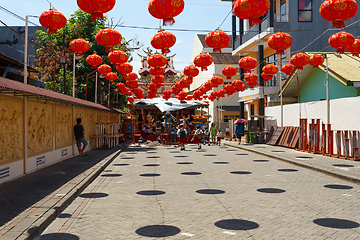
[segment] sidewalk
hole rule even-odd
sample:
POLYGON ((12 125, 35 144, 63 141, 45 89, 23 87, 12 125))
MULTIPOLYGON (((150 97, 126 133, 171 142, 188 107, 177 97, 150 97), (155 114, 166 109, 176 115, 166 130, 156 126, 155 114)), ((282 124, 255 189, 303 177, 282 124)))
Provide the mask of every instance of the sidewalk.
POLYGON ((275 146, 263 144, 253 144, 241 143, 240 145, 235 141, 226 141, 225 139, 224 144, 230 146, 251 152, 263 155, 264 156, 273 158, 296 165, 302 167, 317 171, 343 180, 352 182, 360 185, 360 161, 354 161, 330 157, 324 156, 320 154, 312 154, 294 150, 294 149, 279 146, 275 146))
POLYGON ((121 144, 120 148, 111 150, 105 149, 92 150, 87 152, 88 156, 81 157, 77 156, 70 158, 37 171, 28 175, 0 185, 0 239, 8 240, 21 239, 31 239, 38 235, 76 196, 102 172, 121 152, 129 143, 121 144))

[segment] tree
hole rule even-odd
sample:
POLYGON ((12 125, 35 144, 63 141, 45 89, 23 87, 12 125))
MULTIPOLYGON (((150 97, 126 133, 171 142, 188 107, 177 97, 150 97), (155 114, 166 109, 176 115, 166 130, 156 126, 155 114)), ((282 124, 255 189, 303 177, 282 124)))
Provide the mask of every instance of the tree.
MULTIPOLYGON (((98 54, 103 58, 103 62, 113 67, 113 72, 116 72, 113 65, 108 60, 105 52, 105 48, 96 42, 95 36, 98 31, 105 28, 106 19, 99 21, 91 22, 91 14, 86 13, 81 10, 77 10, 70 17, 65 27, 58 30, 58 34, 48 34, 42 30, 37 31, 37 37, 40 44, 45 47, 39 49, 37 52, 39 59, 37 60, 38 68, 41 73, 41 78, 46 84, 46 89, 54 90, 54 78, 55 80, 55 91, 71 95, 72 91, 73 52, 68 47, 70 42, 75 39, 80 38, 87 40, 90 44, 90 50, 84 54, 84 55, 76 64, 76 89, 75 96, 79 98, 85 99, 86 80, 86 76, 95 71, 86 62, 86 57, 94 53, 98 54)), ((118 82, 125 82, 122 76, 118 73, 118 81, 110 84, 110 91, 111 107, 115 104, 119 107, 123 107, 126 101, 126 97, 122 96, 115 97, 116 88, 115 84, 118 82), (117 102, 115 99, 119 99, 117 102)), ((104 99, 108 94, 108 81, 105 79, 99 79, 98 92, 98 97, 100 103, 107 104, 104 99)), ((88 88, 88 94, 87 99, 94 102, 95 96, 95 87, 94 74, 89 77, 88 88)), ((129 44, 131 40, 127 41, 123 38, 121 44, 113 48, 118 49, 128 54, 129 58, 129 63, 132 59, 129 44)))

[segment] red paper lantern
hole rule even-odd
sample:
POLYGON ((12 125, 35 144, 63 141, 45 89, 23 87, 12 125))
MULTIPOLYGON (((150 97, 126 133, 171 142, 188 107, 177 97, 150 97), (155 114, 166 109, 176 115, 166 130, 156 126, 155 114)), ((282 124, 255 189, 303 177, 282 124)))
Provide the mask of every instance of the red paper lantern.
POLYGON ((91 54, 93 55, 89 55, 86 59, 86 62, 93 67, 91 68, 94 69, 103 62, 102 58, 99 55, 95 54, 91 54))
POLYGON ((258 64, 258 62, 255 58, 249 57, 244 57, 240 59, 238 63, 241 68, 243 68, 245 73, 250 73, 252 68, 253 69, 256 68, 258 64))
POLYGON ((349 33, 342 31, 332 35, 329 39, 329 45, 332 47, 337 49, 337 53, 344 53, 346 48, 352 46, 355 41, 355 39, 353 35, 349 33))
POLYGON ((163 67, 151 67, 149 71, 150 75, 163 75, 165 72, 165 68, 163 67))
POLYGON ((259 18, 267 13, 270 7, 270 0, 237 0, 233 6, 233 12, 238 18, 243 19, 249 19, 249 26, 251 27, 257 24, 261 24, 262 22, 259 18))
POLYGON ((128 96, 127 98, 128 102, 133 103, 135 101, 133 97, 132 96, 128 96))
POLYGON ((198 68, 194 67, 196 66, 191 65, 190 66, 186 66, 184 69, 184 75, 185 75, 192 78, 198 76, 199 72, 198 68))
POLYGON ((103 13, 110 12, 108 11, 112 10, 115 5, 115 0, 77 0, 77 3, 80 9, 87 13, 91 13, 91 20, 94 21, 99 20, 103 20, 103 13))
POLYGON ((256 86, 257 84, 258 76, 255 74, 251 73, 247 75, 243 78, 246 80, 248 86, 252 88, 256 86))
POLYGON ((40 16, 39 19, 40 24, 45 28, 48 28, 48 34, 56 34, 58 29, 60 29, 66 26, 67 20, 65 16, 61 13, 55 10, 44 11, 40 16))
POLYGON ((160 49, 162 50, 162 54, 168 53, 170 52, 169 48, 171 48, 176 42, 176 38, 174 34, 170 32, 163 30, 161 30, 153 36, 151 40, 151 45, 156 49, 160 49))
POLYGON ((214 86, 215 87, 216 87, 222 84, 223 83, 223 79, 221 77, 217 76, 213 76, 210 81, 211 81, 214 86))
POLYGON ((282 66, 281 71, 285 73, 286 75, 290 75, 291 73, 295 71, 295 66, 291 64, 286 64, 282 66))
POLYGON ((80 38, 78 39, 72 40, 69 44, 69 48, 76 53, 76 56, 83 56, 83 53, 88 51, 90 48, 90 44, 85 40, 80 38))
POLYGON ((239 91, 244 91, 246 87, 244 83, 240 80, 234 80, 233 79, 232 84, 235 88, 236 89, 239 91))
POLYGON ((106 79, 110 81, 110 83, 111 83, 117 79, 118 77, 116 73, 111 72, 106 75, 106 79))
POLYGON ((128 80, 127 82, 126 80, 126 84, 129 88, 133 89, 138 88, 138 84, 137 80, 128 80))
POLYGON ((360 51, 360 40, 358 39, 356 39, 352 45, 346 48, 347 51, 351 52, 353 56, 355 56, 359 57, 360 51))
POLYGON ((262 69, 263 72, 268 75, 276 75, 274 74, 278 73, 278 67, 272 64, 269 64, 265 65, 262 69))
POLYGON ((156 53, 148 57, 148 64, 152 67, 161 67, 166 65, 167 63, 167 58, 163 55, 156 53))
POLYGON ((125 53, 119 50, 114 50, 116 51, 111 51, 108 55, 108 59, 111 63, 116 64, 122 64, 126 62, 127 62, 128 58, 128 55, 125 53))
POLYGON ((112 69, 111 68, 110 66, 106 64, 103 64, 99 66, 97 70, 98 70, 98 71, 101 75, 105 76, 109 73, 110 73, 112 69))
POLYGON ((324 60, 324 57, 323 56, 318 54, 313 54, 315 55, 310 56, 309 60, 309 64, 313 66, 313 68, 318 68, 319 66, 319 65, 323 64, 324 60))
POLYGON ((288 33, 282 32, 278 32, 269 37, 268 42, 268 46, 276 51, 277 54, 285 54, 285 52, 284 51, 290 47, 291 47, 293 40, 290 34, 288 33))
POLYGON ((211 65, 213 63, 213 59, 211 55, 207 54, 200 54, 195 57, 194 62, 195 66, 200 67, 203 72, 204 70, 207 71, 207 67, 211 65))
POLYGON ((236 75, 238 71, 237 68, 234 67, 229 65, 230 66, 225 66, 222 70, 222 74, 226 76, 228 77, 225 79, 231 79, 231 77, 236 75))
POLYGON ((128 63, 122 63, 124 64, 120 64, 116 66, 117 71, 122 74, 128 74, 132 72, 133 68, 133 66, 128 63))
POLYGON ((137 80, 138 75, 134 72, 130 72, 130 73, 123 75, 124 79, 127 81, 132 81, 137 80))
POLYGON ((225 91, 227 90, 221 89, 218 91, 218 97, 224 97, 227 92, 225 91))
POLYGON ((153 83, 160 83, 160 84, 164 82, 165 81, 165 77, 161 75, 156 75, 151 78, 151 79, 153 83))
POLYGON ((210 79, 209 81, 205 82, 205 84, 204 85, 208 92, 210 90, 214 87, 214 85, 210 79))
POLYGON ((113 29, 107 28, 108 29, 103 29, 98 32, 95 37, 98 44, 105 46, 105 52, 111 52, 113 49, 113 47, 120 44, 122 40, 122 35, 117 31, 113 29))
POLYGON ((235 88, 232 84, 226 84, 224 87, 224 89, 228 95, 230 95, 234 94, 237 90, 235 88))
POLYGON ((290 63, 298 68, 298 69, 303 70, 303 66, 307 65, 309 62, 309 56, 303 53, 298 53, 294 55, 290 58, 290 63))
POLYGON ((163 21, 163 26, 170 26, 174 24, 175 22, 174 17, 180 14, 183 10, 185 5, 183 0, 150 0, 149 4, 148 5, 148 10, 150 14, 154 17, 158 19, 162 19, 163 21))
POLYGON ((321 16, 327 21, 331 21, 332 23, 333 28, 344 28, 345 26, 344 21, 348 20, 355 16, 358 10, 358 5, 356 1, 354 0, 325 0, 320 7, 319 11, 321 16))
POLYGON ((219 29, 216 30, 211 32, 206 35, 205 40, 206 44, 210 47, 213 48, 213 53, 222 53, 221 50, 221 48, 225 48, 229 45, 231 41, 230 36, 226 33, 219 29))
POLYGON ((193 78, 191 77, 185 76, 187 77, 183 77, 180 81, 182 81, 184 83, 185 87, 186 87, 190 86, 193 82, 193 78))
POLYGON ((267 81, 272 79, 273 77, 274 76, 270 74, 266 74, 264 71, 261 75, 264 81, 267 81))

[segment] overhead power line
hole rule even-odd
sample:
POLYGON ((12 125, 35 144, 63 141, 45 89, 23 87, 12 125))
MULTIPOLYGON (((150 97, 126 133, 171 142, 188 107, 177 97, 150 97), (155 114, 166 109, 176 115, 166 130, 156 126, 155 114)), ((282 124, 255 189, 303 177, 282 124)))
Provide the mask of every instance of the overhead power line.
MULTIPOLYGON (((0 10, 1 10, 11 15, 20 20, 25 21, 26 21, 26 19, 11 11, 1 6, 0 5, 0 10)), ((37 26, 41 27, 39 25, 31 21, 27 21, 30 23, 36 26, 37 26)), ((35 17, 37 16, 32 16, 35 17)))

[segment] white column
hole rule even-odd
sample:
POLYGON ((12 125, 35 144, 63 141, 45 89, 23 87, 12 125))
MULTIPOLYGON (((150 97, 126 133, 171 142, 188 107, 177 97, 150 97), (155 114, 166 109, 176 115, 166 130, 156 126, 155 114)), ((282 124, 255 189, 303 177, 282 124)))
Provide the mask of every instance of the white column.
POLYGON ((73 54, 73 77, 72 86, 73 84, 72 88, 73 86, 73 91, 72 96, 75 97, 75 72, 76 68, 75 67, 76 63, 75 58, 75 54, 73 54))
POLYGON ((26 16, 25 35, 25 43, 24 60, 24 83, 27 84, 27 71, 28 59, 27 61, 28 53, 28 15, 26 16))

